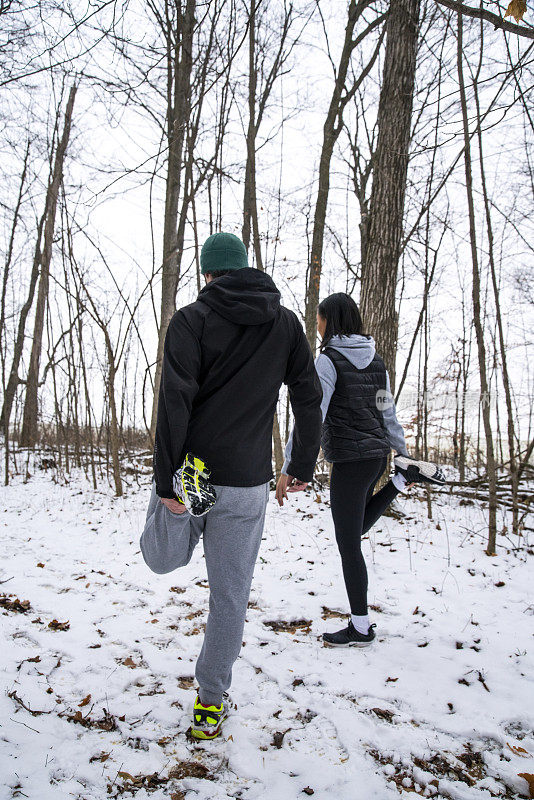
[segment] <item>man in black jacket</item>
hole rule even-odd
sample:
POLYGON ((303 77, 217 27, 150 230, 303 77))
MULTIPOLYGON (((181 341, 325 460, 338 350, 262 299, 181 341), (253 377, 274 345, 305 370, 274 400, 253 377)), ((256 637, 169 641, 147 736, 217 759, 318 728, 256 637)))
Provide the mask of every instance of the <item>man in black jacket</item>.
POLYGON ((155 481, 140 544, 145 561, 154 572, 165 573, 188 563, 202 534, 210 588, 210 608, 203 647, 195 669, 200 691, 194 705, 192 733, 199 738, 217 737, 226 712, 223 694, 230 685, 233 664, 239 653, 253 572, 261 540, 272 469, 272 425, 281 383, 287 384, 295 420, 292 457, 288 472, 293 478, 293 490, 302 489, 311 480, 319 446, 322 420, 320 406, 322 393, 308 344, 297 316, 280 304, 280 294, 271 278, 263 272, 249 268, 244 244, 234 235, 220 232, 209 237, 201 251, 201 268, 207 282, 195 302, 175 312, 166 335, 158 408, 154 462, 155 481), (204 461, 210 470, 218 501, 205 517, 192 517, 178 501, 173 490, 173 475, 189 452, 204 461))

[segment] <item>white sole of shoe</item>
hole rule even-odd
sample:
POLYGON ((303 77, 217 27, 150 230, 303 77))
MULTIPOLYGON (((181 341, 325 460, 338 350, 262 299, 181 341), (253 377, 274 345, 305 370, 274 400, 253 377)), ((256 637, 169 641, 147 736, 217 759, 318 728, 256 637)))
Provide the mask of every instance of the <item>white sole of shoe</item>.
POLYGON ((428 462, 421 461, 401 456, 399 456, 394 458, 394 464, 400 469, 407 470, 409 466, 413 466, 417 468, 422 476, 428 481, 442 486, 446 481, 441 476, 442 474, 440 469, 435 464, 428 462))
POLYGON ((324 645, 329 647, 342 648, 353 647, 364 648, 373 645, 375 640, 368 642, 351 642, 344 644, 338 644, 329 642, 323 639, 324 645))

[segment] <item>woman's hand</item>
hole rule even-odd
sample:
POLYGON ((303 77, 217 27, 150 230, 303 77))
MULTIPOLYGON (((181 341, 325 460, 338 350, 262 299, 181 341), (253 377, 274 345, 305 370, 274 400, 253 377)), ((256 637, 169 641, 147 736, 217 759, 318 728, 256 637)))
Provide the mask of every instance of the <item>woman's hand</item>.
POLYGON ((175 499, 167 498, 161 498, 161 502, 173 513, 178 514, 182 514, 186 512, 186 508, 184 504, 175 499))
POLYGON ((281 474, 277 483, 275 496, 280 506, 283 506, 284 499, 288 500, 288 492, 291 493, 304 490, 308 486, 308 482, 303 482, 289 475, 281 474))

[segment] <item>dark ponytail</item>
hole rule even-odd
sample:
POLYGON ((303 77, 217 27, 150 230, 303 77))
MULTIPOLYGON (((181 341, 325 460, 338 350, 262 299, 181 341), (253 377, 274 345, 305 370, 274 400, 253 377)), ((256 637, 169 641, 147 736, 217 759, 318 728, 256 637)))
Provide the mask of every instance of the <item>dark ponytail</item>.
POLYGON ((355 334, 364 335, 362 329, 363 328, 361 316, 357 305, 353 299, 348 295, 344 293, 335 293, 326 298, 318 305, 318 312, 321 317, 326 320, 326 327, 320 349, 323 350, 334 336, 349 336, 355 334))

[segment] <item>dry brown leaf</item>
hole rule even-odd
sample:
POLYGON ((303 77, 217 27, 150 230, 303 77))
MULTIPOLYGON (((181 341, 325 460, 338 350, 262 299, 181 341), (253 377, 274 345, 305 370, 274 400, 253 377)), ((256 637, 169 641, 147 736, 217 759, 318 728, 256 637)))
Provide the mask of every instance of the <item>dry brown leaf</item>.
POLYGON ((179 762, 169 770, 168 778, 180 780, 189 777, 204 779, 211 779, 212 777, 209 769, 200 762, 192 761, 182 761, 184 762, 179 762))
POLYGON ((126 772, 122 771, 118 771, 118 776, 124 780, 129 780, 127 781, 135 782, 136 779, 130 774, 126 772))
POLYGON ((172 737, 168 736, 160 738, 157 742, 157 744, 161 747, 163 747, 171 741, 172 741, 172 737))
POLYGON ((527 9, 526 0, 511 0, 506 10, 505 17, 509 16, 513 16, 516 22, 520 22, 525 14, 527 9))
POLYGON ((13 599, 13 595, 8 595, 4 594, 0 596, 0 606, 10 611, 21 613, 25 613, 30 610, 31 610, 31 606, 29 600, 20 601, 18 597, 13 599))
POLYGON ((48 625, 48 627, 54 630, 63 631, 68 631, 70 627, 69 621, 61 622, 60 623, 57 619, 53 619, 48 625))
POLYGON ((137 666, 131 657, 128 657, 124 660, 123 660, 122 664, 131 668, 136 668, 137 666))
POLYGON ((96 761, 104 762, 108 760, 111 754, 109 752, 107 753, 103 751, 98 755, 95 755, 90 758, 88 762, 92 763, 96 761))
POLYGON ((88 694, 78 705, 78 707, 82 707, 86 706, 90 703, 91 699, 91 694, 88 694))
POLYGON ((45 564, 41 562, 38 562, 37 565, 37 567, 42 568, 46 567, 45 566, 45 564))
POLYGON ((521 773, 517 776, 524 779, 528 784, 529 788, 530 798, 534 798, 534 774, 525 773, 521 773))
POLYGON ((176 791, 178 792, 173 792, 170 796, 170 800, 185 800, 185 794, 180 791, 176 791))
POLYGON ((516 755, 523 758, 527 758, 530 756, 530 752, 518 745, 511 745, 507 742, 508 748, 516 755))

